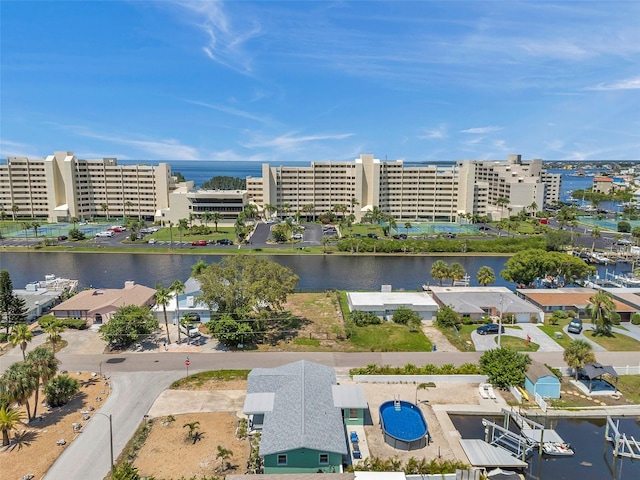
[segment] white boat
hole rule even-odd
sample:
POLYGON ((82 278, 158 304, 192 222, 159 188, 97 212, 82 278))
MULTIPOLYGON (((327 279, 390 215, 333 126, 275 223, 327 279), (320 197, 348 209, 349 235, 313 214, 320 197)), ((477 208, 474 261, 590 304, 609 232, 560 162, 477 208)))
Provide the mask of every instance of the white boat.
POLYGON ((551 456, 573 456, 575 452, 569 444, 562 442, 543 442, 542 447, 544 454, 551 456))

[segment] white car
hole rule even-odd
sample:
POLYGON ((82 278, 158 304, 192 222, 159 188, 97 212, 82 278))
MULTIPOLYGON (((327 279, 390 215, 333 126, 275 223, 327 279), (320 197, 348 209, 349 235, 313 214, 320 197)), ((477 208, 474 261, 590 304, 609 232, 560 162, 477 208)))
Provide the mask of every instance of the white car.
POLYGON ((179 327, 181 332, 191 338, 194 338, 200 336, 201 334, 198 328, 192 324, 187 325, 183 325, 182 322, 179 327))
POLYGON ((157 239, 153 238, 152 238, 147 242, 150 244, 155 244, 157 243, 157 239))
POLYGON ((96 233, 96 237, 112 237, 114 236, 114 232, 112 231, 105 231, 101 232, 96 233))
POLYGON ((303 238, 303 234, 301 233, 296 233, 292 235, 292 239, 297 240, 302 240, 303 238))

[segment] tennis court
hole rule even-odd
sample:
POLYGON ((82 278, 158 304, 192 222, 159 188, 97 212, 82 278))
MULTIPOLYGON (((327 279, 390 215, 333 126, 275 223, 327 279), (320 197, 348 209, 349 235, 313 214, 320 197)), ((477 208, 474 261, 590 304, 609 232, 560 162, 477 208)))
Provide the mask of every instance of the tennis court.
MULTIPOLYGON (((52 237, 56 238, 61 235, 68 236, 70 230, 74 228, 74 225, 69 223, 58 223, 48 224, 44 223, 37 227, 37 237, 52 237)), ((32 238, 36 235, 33 228, 25 229, 21 224, 13 224, 4 228, 3 235, 7 238, 32 238)), ((77 224, 76 227, 80 232, 84 233, 87 238, 94 236, 99 232, 104 231, 115 223, 92 223, 90 224, 77 224)))
POLYGON ((469 235, 478 234, 479 231, 477 226, 472 224, 461 224, 449 222, 409 222, 411 226, 407 229, 403 224, 397 224, 396 228, 391 228, 391 234, 423 235, 433 235, 453 233, 454 234, 469 235))
MULTIPOLYGON (((581 223, 589 225, 593 227, 597 226, 601 229, 604 229, 613 231, 617 231, 617 226, 619 221, 624 219, 600 219, 593 217, 580 217, 579 221, 581 223)), ((624 220, 630 224, 632 229, 636 227, 640 227, 640 220, 624 220)))

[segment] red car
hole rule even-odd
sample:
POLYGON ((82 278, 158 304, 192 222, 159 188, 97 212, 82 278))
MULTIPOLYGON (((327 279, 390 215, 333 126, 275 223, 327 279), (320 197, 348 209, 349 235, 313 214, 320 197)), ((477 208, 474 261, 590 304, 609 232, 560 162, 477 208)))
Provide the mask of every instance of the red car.
POLYGON ((205 240, 197 240, 192 242, 192 246, 205 246, 207 245, 207 241, 205 240))
POLYGON ((111 227, 106 230, 108 231, 113 231, 115 233, 121 233, 123 230, 119 227, 111 227))

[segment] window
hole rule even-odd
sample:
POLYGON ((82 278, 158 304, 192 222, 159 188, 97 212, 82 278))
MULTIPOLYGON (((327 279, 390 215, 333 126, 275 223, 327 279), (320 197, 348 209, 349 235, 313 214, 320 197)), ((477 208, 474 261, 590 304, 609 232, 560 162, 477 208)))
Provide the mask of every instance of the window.
POLYGON ((358 409, 352 408, 350 408, 349 411, 349 419, 352 420, 357 420, 358 418, 358 409))
POLYGON ((280 466, 286 466, 287 464, 287 455, 285 454, 278 454, 277 459, 277 465, 280 466))
POLYGON ((319 456, 319 464, 321 465, 325 465, 329 464, 329 454, 325 453, 320 453, 319 456))

